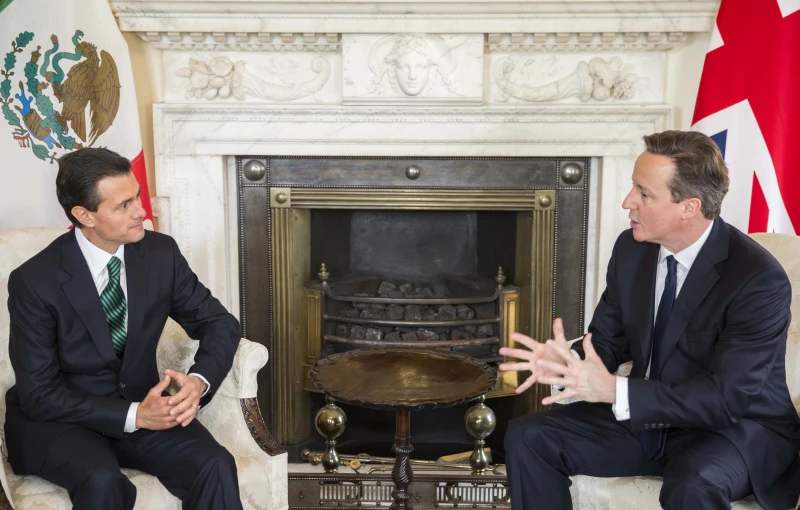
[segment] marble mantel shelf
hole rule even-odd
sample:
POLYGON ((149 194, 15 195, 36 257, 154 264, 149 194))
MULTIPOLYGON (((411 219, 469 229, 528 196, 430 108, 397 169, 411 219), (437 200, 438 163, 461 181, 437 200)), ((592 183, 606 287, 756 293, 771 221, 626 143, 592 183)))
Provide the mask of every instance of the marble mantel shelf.
POLYGON ((159 49, 252 50, 294 50, 335 50, 340 34, 383 33, 485 33, 490 48, 558 51, 601 50, 664 51, 684 42, 689 33, 712 31, 718 0, 683 0, 549 1, 533 0, 517 2, 495 1, 360 1, 322 1, 160 0, 109 0, 123 31, 134 32, 159 49))

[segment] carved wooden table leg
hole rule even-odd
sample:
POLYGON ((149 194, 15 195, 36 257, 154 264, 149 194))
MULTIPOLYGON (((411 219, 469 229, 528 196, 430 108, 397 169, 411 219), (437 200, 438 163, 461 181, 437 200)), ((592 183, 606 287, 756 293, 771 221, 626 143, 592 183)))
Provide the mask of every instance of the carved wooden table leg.
POLYGON ((391 492, 394 500, 391 510, 412 509, 411 496, 408 488, 413 478, 412 467, 410 461, 410 455, 413 450, 410 440, 410 410, 397 410, 396 415, 396 432, 395 443, 392 448, 396 455, 396 459, 392 472, 392 479, 396 488, 391 492))

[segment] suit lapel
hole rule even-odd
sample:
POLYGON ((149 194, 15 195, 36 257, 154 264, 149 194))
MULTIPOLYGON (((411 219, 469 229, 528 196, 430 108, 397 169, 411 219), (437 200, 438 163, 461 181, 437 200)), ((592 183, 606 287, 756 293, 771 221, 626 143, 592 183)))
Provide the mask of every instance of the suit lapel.
POLYGON ((706 242, 701 249, 690 269, 673 306, 666 329, 663 340, 659 346, 660 370, 664 365, 666 360, 688 325, 699 306, 719 279, 719 275, 716 269, 716 264, 727 258, 730 233, 728 226, 718 217, 706 242))
POLYGON ((659 249, 659 244, 650 244, 646 250, 643 263, 639 266, 639 270, 634 276, 633 282, 641 282, 644 287, 644 296, 650 296, 650 299, 637 300, 635 304, 636 308, 634 315, 636 323, 634 330, 644 332, 643 341, 640 346, 638 357, 635 361, 636 372, 633 376, 644 377, 650 358, 654 325, 654 298, 655 288, 659 249))
POLYGON ((61 250, 62 258, 62 269, 69 274, 72 278, 63 284, 62 288, 76 313, 86 327, 102 358, 109 366, 117 371, 121 368, 121 364, 114 351, 109 329, 99 296, 87 263, 75 238, 75 233, 72 231, 62 238, 61 250))
POLYGON ((143 250, 139 243, 125 245, 125 257, 128 299, 128 323, 126 349, 135 347, 141 336, 144 314, 147 303, 147 283, 149 279, 150 264, 143 256, 143 250))

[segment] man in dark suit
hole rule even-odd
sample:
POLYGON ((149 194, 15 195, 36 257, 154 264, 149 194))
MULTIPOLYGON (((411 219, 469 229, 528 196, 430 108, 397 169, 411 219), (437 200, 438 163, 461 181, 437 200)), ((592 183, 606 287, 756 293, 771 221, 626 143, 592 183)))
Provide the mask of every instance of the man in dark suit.
POLYGON ((605 477, 641 475, 663 475, 660 503, 666 509, 730 509, 730 502, 753 493, 764 508, 784 510, 796 506, 799 487, 787 482, 800 448, 800 422, 787 388, 784 362, 790 315, 791 288, 783 268, 766 250, 718 217, 729 182, 725 164, 715 143, 701 133, 671 131, 645 136, 646 151, 635 162, 632 189, 624 201, 632 226, 618 237, 607 271, 607 286, 596 309, 587 336, 570 351, 559 319, 554 323, 554 339, 541 344, 519 334, 514 338, 529 349, 502 349, 501 353, 524 361, 501 365, 501 370, 532 370, 532 375, 519 387, 522 392, 536 382, 564 387, 561 392, 543 400, 544 405, 575 397, 583 401, 512 420, 505 440, 512 506, 524 510, 571 508, 569 476, 580 474, 605 477), (633 360, 630 377, 613 376, 620 364, 633 360))
POLYGON ((60 158, 56 187, 59 201, 75 227, 11 273, 9 278, 10 358, 17 382, 7 393, 6 433, 9 462, 17 475, 35 474, 67 489, 75 509, 132 509, 137 489, 119 470, 122 466, 156 475, 170 492, 182 500, 185 509, 241 509, 235 460, 194 417, 198 409, 209 402, 230 369, 240 336, 239 324, 196 278, 171 237, 143 230, 144 211, 139 197, 140 189, 127 159, 105 149, 85 148, 60 158), (177 321, 191 337, 201 341, 188 375, 168 370, 160 383, 155 354, 159 338, 168 316, 177 321), (164 393, 171 380, 181 388, 174 396, 164 393))

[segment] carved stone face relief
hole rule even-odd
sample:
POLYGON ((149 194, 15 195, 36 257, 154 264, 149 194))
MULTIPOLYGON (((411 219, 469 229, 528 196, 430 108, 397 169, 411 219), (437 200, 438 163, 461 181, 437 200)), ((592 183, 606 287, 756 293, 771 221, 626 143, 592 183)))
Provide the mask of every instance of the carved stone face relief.
POLYGON ((388 36, 378 41, 372 48, 369 55, 369 66, 373 74, 373 85, 377 86, 387 77, 392 88, 398 95, 412 97, 423 95, 435 88, 454 88, 450 76, 456 69, 458 63, 455 51, 440 36, 427 34, 404 34, 388 36))
POLYGON ((419 105, 454 104, 481 104, 483 97, 483 80, 484 34, 441 34, 405 33, 392 35, 378 34, 342 34, 342 100, 344 104, 396 104, 419 105))
POLYGON ((396 82, 401 91, 408 96, 416 96, 422 92, 429 82, 431 68, 432 64, 428 57, 418 51, 413 51, 403 55, 396 61, 393 69, 396 82))

